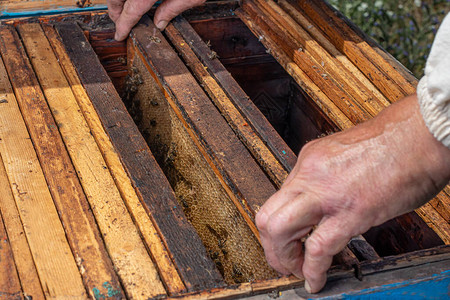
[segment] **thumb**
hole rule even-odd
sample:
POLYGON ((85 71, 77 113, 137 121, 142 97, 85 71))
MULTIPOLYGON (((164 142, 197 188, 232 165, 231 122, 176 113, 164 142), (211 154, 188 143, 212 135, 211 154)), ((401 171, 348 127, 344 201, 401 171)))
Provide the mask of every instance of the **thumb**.
POLYGON ((158 29, 163 30, 171 20, 184 11, 193 7, 203 4, 207 0, 167 0, 162 2, 162 3, 157 9, 155 13, 154 22, 158 29))
POLYGON ((311 235, 307 239, 305 243, 305 254, 302 272, 305 279, 305 289, 310 293, 315 293, 321 290, 325 285, 327 278, 326 274, 332 263, 333 256, 342 251, 350 240, 351 236, 347 236, 348 232, 345 228, 347 227, 336 217, 332 217, 321 222, 311 235))

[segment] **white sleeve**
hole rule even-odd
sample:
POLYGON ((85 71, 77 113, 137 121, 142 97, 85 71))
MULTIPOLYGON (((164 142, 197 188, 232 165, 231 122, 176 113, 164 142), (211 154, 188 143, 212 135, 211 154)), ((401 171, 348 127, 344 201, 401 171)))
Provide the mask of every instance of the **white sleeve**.
POLYGON ((425 122, 428 128, 433 135, 447 147, 450 148, 450 12, 445 18, 441 24, 432 47, 425 69, 425 74, 418 84, 417 91, 421 112, 425 122))

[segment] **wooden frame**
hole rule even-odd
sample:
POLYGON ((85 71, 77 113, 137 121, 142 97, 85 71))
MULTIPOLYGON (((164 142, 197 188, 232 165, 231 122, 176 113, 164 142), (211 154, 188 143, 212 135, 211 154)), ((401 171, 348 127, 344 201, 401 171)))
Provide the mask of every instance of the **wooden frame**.
MULTIPOLYGON (((31 295, 35 298, 74 295, 80 297, 155 297, 196 299, 207 298, 241 298, 276 291, 295 289, 296 293, 306 297, 302 281, 294 278, 278 278, 269 271, 251 282, 240 283, 253 275, 233 263, 227 277, 221 268, 226 255, 237 257, 233 249, 224 247, 233 238, 213 240, 222 252, 216 255, 204 238, 186 210, 188 201, 179 201, 182 187, 174 185, 168 165, 190 156, 201 169, 182 170, 185 181, 198 185, 198 197, 212 190, 227 208, 242 237, 249 239, 256 266, 265 269, 253 216, 263 201, 280 186, 297 158, 214 54, 213 50, 194 30, 210 19, 236 18, 229 8, 236 8, 236 0, 225 3, 211 3, 174 21, 162 36, 147 16, 133 31, 127 44, 112 42, 113 29, 99 30, 95 25, 104 13, 85 13, 77 15, 37 18, 38 24, 23 19, 2 21, 1 34, 0 53, 5 66, 0 73, 0 101, 0 108, 11 107, 9 113, 0 113, 0 189, 6 198, 0 202, 0 235, 7 237, 1 263, 9 280, 0 290, 9 295, 31 295), (45 242, 35 235, 40 214, 45 214, 59 233, 43 232, 47 240, 55 240, 66 253, 56 257, 69 262, 72 281, 60 282, 45 272, 49 257, 41 256, 39 246, 45 242), (182 141, 159 153, 156 135, 166 133, 166 120, 182 141), (149 110, 147 116, 132 120, 112 82, 120 91, 132 98, 142 111, 149 110), (25 194, 45 204, 33 214, 28 209, 31 202, 21 202, 25 194), (20 172, 27 172, 40 183, 37 188, 26 184, 20 172), (23 171, 15 168, 17 160, 31 162, 23 171), (8 125, 21 124, 13 136, 8 125), (77 20, 83 29, 72 23, 61 23, 60 20, 77 20), (259 184, 256 188, 245 174, 251 174, 259 184), (73 220, 73 210, 85 218, 73 220), (127 244, 136 247, 127 257, 127 244), (26 185, 26 190, 17 189, 14 184, 26 185), (154 98, 143 102, 151 90, 154 98), (147 134, 144 129, 153 128, 155 133, 147 134), (23 145, 11 137, 26 140, 23 145), (103 256, 103 268, 96 260, 103 256), (92 239, 79 242, 84 235, 92 239), (186 19, 197 24, 193 28, 186 19), (69 176, 58 170, 68 170, 69 176), (46 124, 43 129, 35 124, 46 124)), ((373 42, 359 45, 364 38, 345 21, 335 20, 335 26, 323 32, 302 22, 321 22, 319 17, 335 14, 329 7, 308 2, 304 8, 290 1, 245 1, 236 13, 260 39, 309 97, 308 112, 321 111, 328 128, 343 129, 372 116, 396 97, 382 90, 383 85, 369 81, 364 74, 371 68, 358 70, 351 57, 365 53, 368 63, 387 70, 384 74, 395 78, 392 82, 406 95, 415 82, 380 49, 372 50, 373 42), (350 50, 328 40, 340 29, 359 43, 350 50), (357 87, 344 93, 354 106, 351 110, 333 97, 344 96, 340 82, 357 87), (336 68, 349 68, 353 73, 336 72, 336 68), (322 65, 316 60, 323 56, 328 61, 322 65), (310 20, 303 9, 316 17, 310 20)), ((431 266, 432 271, 446 270, 450 262, 448 246, 443 246, 382 258, 363 237, 357 237, 336 258, 323 296, 358 289, 354 281, 375 278, 374 284, 384 283, 378 278, 393 273, 406 281, 408 269, 422 271, 431 266)), ((434 201, 417 211, 420 217, 448 244, 448 196, 444 190, 434 201)), ((407 232, 407 218, 396 221, 407 232)), ((238 59, 228 58, 229 65, 238 59)))

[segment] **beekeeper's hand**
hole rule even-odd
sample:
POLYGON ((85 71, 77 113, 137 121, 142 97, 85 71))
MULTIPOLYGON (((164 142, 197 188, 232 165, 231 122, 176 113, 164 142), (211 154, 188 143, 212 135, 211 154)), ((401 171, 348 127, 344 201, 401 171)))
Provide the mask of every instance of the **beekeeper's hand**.
MULTIPOLYGON (((110 18, 116 23, 116 30, 115 39, 119 41, 123 40, 127 37, 133 26, 137 24, 142 16, 152 7, 156 0, 107 0, 108 11, 110 18)), ((206 0, 164 0, 156 10, 154 20, 155 25, 161 30, 165 28, 169 21, 184 11, 190 8, 203 4, 206 0)))
POLYGON ((269 264, 280 272, 305 278, 305 287, 308 292, 316 293, 326 284, 326 273, 332 262, 332 257, 343 249, 352 237, 366 232, 370 227, 378 225, 394 217, 412 210, 422 205, 447 184, 450 178, 450 150, 432 136, 422 120, 416 95, 406 98, 391 106, 374 119, 350 129, 309 143, 302 149, 295 167, 280 190, 270 198, 260 210, 256 217, 256 223, 260 231, 262 242, 269 264), (305 250, 303 253, 301 239, 307 235, 314 225, 318 226, 304 242, 305 250))

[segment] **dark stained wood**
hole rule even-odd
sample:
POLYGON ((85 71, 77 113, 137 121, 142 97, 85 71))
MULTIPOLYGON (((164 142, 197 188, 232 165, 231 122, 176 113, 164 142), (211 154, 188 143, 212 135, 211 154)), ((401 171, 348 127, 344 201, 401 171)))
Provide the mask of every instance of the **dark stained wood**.
POLYGON ((277 275, 268 265, 265 259, 264 252, 258 240, 249 227, 239 207, 234 203, 239 203, 235 196, 226 185, 211 160, 206 153, 193 130, 186 124, 173 99, 164 94, 159 84, 144 61, 143 57, 130 40, 128 55, 130 70, 130 78, 134 80, 140 79, 141 84, 137 85, 137 90, 132 99, 134 106, 139 108, 140 115, 135 116, 136 123, 149 145, 152 152, 168 179, 186 216, 197 231, 212 259, 228 284, 233 284, 253 280, 273 278, 277 275))
MULTIPOLYGON (((0 213, 0 299, 22 299, 22 291, 14 260, 13 255, 10 244, 4 225, 3 219, 0 213)), ((1 160, 0 158, 0 163, 4 163, 1 160)))
POLYGON ((308 76, 333 102, 355 125, 367 119, 369 115, 346 91, 342 89, 333 77, 322 67, 321 63, 316 61, 302 50, 302 46, 296 42, 284 28, 275 23, 273 19, 265 14, 250 1, 245 1, 242 7, 246 13, 248 13, 252 20, 264 31, 264 35, 268 36, 276 42, 277 48, 284 51, 308 76))
MULTIPOLYGON (((175 23, 183 24, 176 27, 182 28, 183 31, 178 33, 173 31, 172 27, 169 26, 166 31, 168 36, 170 37, 173 43, 181 52, 187 63, 203 84, 207 86, 207 83, 202 81, 202 77, 206 77, 205 70, 199 61, 192 57, 194 54, 184 48, 189 47, 184 40, 177 37, 177 33, 184 35, 189 44, 192 48, 204 46, 204 48, 208 49, 206 45, 202 41, 199 36, 194 33, 187 22, 179 18, 175 23), (200 65, 197 69, 196 65, 200 65)), ((338 254, 335 258, 336 262, 352 267, 359 262, 347 247, 342 253, 338 254)), ((207 58, 204 50, 203 54, 202 61, 218 61, 216 60, 212 60, 207 58)), ((296 159, 294 155, 294 162, 287 166, 289 169, 293 169, 296 159)), ((279 178, 274 182, 280 182, 283 178, 279 178)), ((247 119, 252 119, 251 116, 247 116, 247 119)), ((226 69, 221 68, 222 73, 226 69)), ((265 141, 270 138, 271 137, 266 137, 265 141)), ((211 71, 211 68, 207 67, 207 69, 211 71)), ((279 176, 276 172, 274 176, 279 176)), ((371 246, 367 245, 367 249, 371 246)), ((281 144, 284 144, 283 140, 281 144)))
POLYGON ((202 5, 189 10, 183 12, 183 16, 184 16, 190 20, 196 20, 217 18, 221 18, 230 16, 234 15, 234 11, 239 5, 240 0, 223 0, 219 1, 207 1, 202 5))
POLYGON ((180 33, 173 25, 169 25, 166 29, 166 34, 177 49, 182 55, 186 63, 201 83, 203 87, 227 121, 235 133, 246 146, 258 162, 276 185, 281 186, 288 174, 288 173, 272 153, 266 146, 264 142, 249 125, 246 119, 232 103, 225 92, 210 74, 206 71, 207 69, 194 54, 189 45, 182 37, 180 33))
POLYGON ((380 112, 384 107, 383 103, 349 70, 348 71, 338 58, 333 56, 329 53, 299 24, 287 13, 279 6, 275 2, 271 1, 256 0, 252 2, 276 23, 287 31, 296 42, 296 47, 301 47, 306 54, 312 57, 315 61, 320 63, 324 69, 332 76, 342 89, 348 93, 367 113, 373 116, 380 112))
POLYGON ((33 142, 49 187, 63 223, 70 246, 74 254, 78 257, 79 268, 83 268, 87 271, 81 273, 85 285, 93 296, 93 289, 99 289, 103 292, 103 283, 108 282, 118 295, 124 295, 118 279, 112 266, 88 203, 57 127, 35 74, 17 34, 12 28, 8 27, 2 29, 3 46, 1 49, 7 70, 31 137, 33 142))
POLYGON ((247 13, 240 9, 236 10, 236 14, 260 40, 267 49, 267 52, 271 54, 283 67, 287 72, 314 102, 319 109, 332 121, 335 126, 342 130, 353 126, 352 122, 308 76, 305 72, 298 67, 288 56, 283 50, 280 50, 278 44, 270 37, 266 36, 264 31, 258 26, 254 22, 247 13))
POLYGON ((351 239, 348 245, 349 249, 353 252, 360 262, 361 261, 378 259, 379 257, 378 253, 375 250, 362 236, 358 236, 351 239))
MULTIPOLYGON (((103 157, 108 168, 108 172, 112 177, 127 208, 142 237, 144 243, 153 261, 159 270, 159 274, 169 295, 179 294, 186 291, 185 286, 168 252, 155 227, 137 195, 119 157, 106 133, 91 101, 82 85, 75 69, 67 54, 61 41, 55 29, 50 25, 44 25, 43 29, 63 70, 78 105, 89 127, 90 134, 92 134, 103 157)), ((148 281, 159 281, 149 277, 154 273, 145 256, 140 256, 140 261, 136 262, 137 268, 145 273, 143 282, 142 278, 129 278, 133 285, 142 285, 141 291, 151 286, 148 281), (143 270, 145 265, 148 270, 143 270)), ((113 203, 114 198, 108 194, 115 189, 104 182, 98 187, 94 187, 95 190, 107 189, 100 193, 116 209, 121 207, 120 201, 113 203)), ((118 268, 123 282, 124 274, 128 279, 135 271, 124 273, 126 269, 132 268, 132 263, 128 260, 123 267, 118 268)), ((132 230, 121 228, 120 232, 126 235, 117 237, 120 242, 128 239, 132 230)), ((123 219, 123 211, 118 214, 108 214, 110 220, 123 219)), ((70 129, 70 123, 65 130, 76 136, 82 130, 70 129)), ((81 150, 91 138, 85 136, 81 139, 86 142, 76 148, 81 150)), ((105 238, 105 242, 110 241, 113 232, 108 227, 108 232, 105 238)), ((98 176, 104 171, 98 168, 94 173, 98 176)), ((120 249, 113 240, 114 251, 120 249)), ((124 259, 127 255, 119 254, 119 259, 124 259)), ((90 154, 88 159, 92 160, 94 155, 90 154)), ((95 150, 86 150, 90 152, 94 154, 95 150)), ((138 257, 134 251, 133 257, 138 257)), ((66 98, 69 103, 71 97, 66 98)), ((121 261, 116 258, 116 263, 121 261)))
POLYGON ((251 156, 248 151, 235 135, 225 120, 217 110, 186 67, 165 39, 154 26, 149 18, 143 18, 138 26, 133 29, 131 36, 137 46, 145 56, 150 65, 154 68, 154 72, 161 80, 165 90, 176 98, 178 105, 189 125, 201 136, 201 142, 215 161, 227 182, 236 192, 241 194, 246 203, 241 203, 250 210, 252 215, 275 192, 275 188, 251 156), (156 43, 151 40, 156 38, 160 40, 156 43))
POLYGON ((412 212, 388 221, 376 227, 371 228, 370 230, 363 235, 366 239, 375 249, 380 256, 396 255, 407 252, 414 251, 426 248, 435 247, 443 244, 442 240, 437 235, 433 230, 429 228, 425 222, 414 212, 412 212))
POLYGON ((446 260, 450 259, 450 245, 442 245, 444 246, 435 247, 431 249, 427 249, 409 252, 400 255, 384 257, 376 260, 364 262, 360 264, 362 275, 366 275, 377 272, 403 268, 421 265, 425 265, 431 262, 437 262, 446 260))
POLYGON ((88 39, 95 52, 98 56, 100 61, 111 79, 119 94, 122 95, 124 91, 125 78, 127 74, 126 54, 127 56, 126 47, 126 41, 119 42, 114 40, 114 36, 115 32, 114 29, 105 29, 103 30, 90 30, 88 39))
POLYGON ((339 50, 347 56, 380 90, 391 102, 402 98, 414 92, 410 85, 403 78, 399 73, 382 60, 379 60, 379 55, 374 51, 369 50, 370 47, 366 47, 367 43, 360 38, 352 31, 343 25, 341 19, 340 21, 323 1, 295 1, 298 5, 324 32, 339 50))
POLYGON ((173 23, 175 27, 182 35, 184 39, 188 42, 194 52, 199 58, 202 63, 207 67, 210 74, 219 83, 235 106, 241 111, 249 124, 264 141, 275 156, 281 163, 286 170, 290 171, 296 161, 296 157, 279 135, 269 123, 262 113, 256 107, 246 94, 221 63, 218 59, 210 59, 211 50, 189 24, 187 21, 181 18, 177 18, 173 23))
POLYGON ((170 252, 189 291, 195 291, 222 286, 223 282, 221 276, 208 256, 197 234, 184 215, 167 180, 152 155, 146 143, 129 114, 107 75, 80 28, 75 24, 62 23, 56 26, 68 53, 89 96, 103 123, 104 128, 120 156, 138 194, 149 213, 156 227, 170 252))

